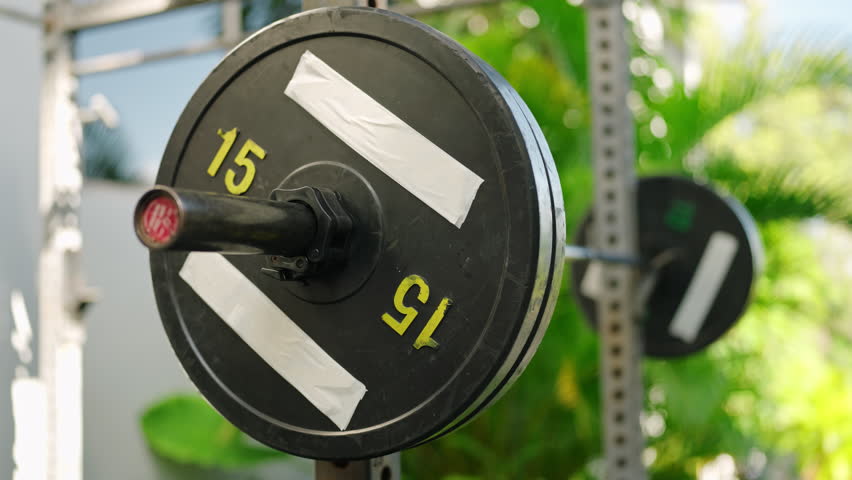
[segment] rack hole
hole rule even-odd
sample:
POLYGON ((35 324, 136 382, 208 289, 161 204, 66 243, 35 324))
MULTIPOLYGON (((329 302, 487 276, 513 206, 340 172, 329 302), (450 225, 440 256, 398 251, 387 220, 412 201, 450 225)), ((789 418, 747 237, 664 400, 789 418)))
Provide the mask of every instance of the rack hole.
POLYGON ((381 480, 392 480, 392 472, 390 467, 388 466, 384 466, 381 472, 381 480))

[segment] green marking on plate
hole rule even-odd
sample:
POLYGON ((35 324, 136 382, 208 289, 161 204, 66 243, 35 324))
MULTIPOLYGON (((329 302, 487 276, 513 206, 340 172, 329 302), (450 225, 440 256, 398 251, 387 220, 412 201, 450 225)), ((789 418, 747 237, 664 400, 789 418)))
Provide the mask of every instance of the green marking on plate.
POLYGON ((665 224, 671 229, 680 233, 684 233, 690 230, 693 224, 695 210, 695 206, 693 203, 681 200, 675 200, 672 205, 666 213, 664 219, 665 224))

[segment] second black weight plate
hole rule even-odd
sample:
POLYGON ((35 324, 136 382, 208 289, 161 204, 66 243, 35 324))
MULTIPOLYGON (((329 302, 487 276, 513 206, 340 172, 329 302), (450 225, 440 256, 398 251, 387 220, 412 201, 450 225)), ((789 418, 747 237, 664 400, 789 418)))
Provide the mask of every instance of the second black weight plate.
MULTIPOLYGON (((661 266, 641 315, 645 354, 658 357, 684 356, 700 351, 717 340, 734 325, 746 309, 762 260, 762 248, 755 223, 745 208, 734 199, 721 196, 710 188, 686 178, 661 176, 639 179, 637 196, 640 256, 644 262, 660 262, 661 266)), ((596 327, 595 288, 604 288, 596 279, 595 267, 587 261, 574 262, 572 273, 573 291, 588 320, 596 327)), ((588 246, 594 219, 588 214, 574 240, 579 245, 588 246)))
POLYGON ((554 213, 552 184, 530 121, 505 93, 507 89, 472 54, 439 32, 409 18, 373 9, 320 9, 285 19, 258 33, 229 54, 201 85, 181 116, 166 149, 157 182, 179 188, 268 198, 274 189, 310 181, 338 191, 356 219, 356 244, 339 276, 313 278, 306 284, 285 284, 261 274, 264 257, 152 252, 151 265, 158 305, 169 340, 190 377, 213 406, 238 427, 265 444, 302 456, 331 460, 371 457, 413 446, 455 426, 502 390, 532 353, 552 310, 552 285, 558 285, 562 216, 554 213), (440 209, 442 198, 472 196, 463 221, 440 209), (397 171, 370 158, 380 150, 398 159, 421 158, 409 171, 397 171), (314 102, 300 103, 292 88, 309 90, 317 82, 327 82, 314 102), (456 176, 464 169, 482 180, 475 189, 462 190, 456 176), (330 112, 313 109, 340 91, 351 92, 330 112), (393 141, 364 145, 363 138, 401 140, 423 148, 406 150, 393 141), (424 158, 433 145, 462 167, 445 170, 449 161, 440 154, 424 158), (417 181, 437 177, 445 182, 427 184, 436 195, 430 196, 417 181), (343 111, 339 125, 328 124, 328 115, 343 111), (364 111, 350 111, 352 97, 364 111))

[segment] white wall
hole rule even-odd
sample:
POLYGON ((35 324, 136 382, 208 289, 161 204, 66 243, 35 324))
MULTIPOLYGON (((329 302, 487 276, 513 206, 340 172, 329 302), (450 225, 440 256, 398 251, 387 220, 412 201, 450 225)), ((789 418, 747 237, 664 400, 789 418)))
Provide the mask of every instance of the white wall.
MULTIPOLYGON (((13 430, 10 386, 18 360, 9 342, 12 326, 10 307, 10 293, 12 289, 22 289, 33 324, 36 316, 35 275, 41 228, 37 213, 37 125, 41 66, 40 43, 40 27, 0 16, 0 82, 0 479, 11 479, 13 466, 11 454, 13 430)), ((32 0, 0 0, 0 6, 38 15, 40 2, 32 0)), ((35 365, 31 365, 30 372, 35 373, 35 365)))

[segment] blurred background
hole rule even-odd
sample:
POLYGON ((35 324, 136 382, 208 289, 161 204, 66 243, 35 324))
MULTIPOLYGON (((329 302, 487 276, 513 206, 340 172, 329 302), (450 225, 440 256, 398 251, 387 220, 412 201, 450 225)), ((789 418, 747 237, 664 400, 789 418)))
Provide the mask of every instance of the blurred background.
MULTIPOLYGON (((623 10, 633 37, 629 104, 635 118, 639 174, 674 173, 706 181, 739 199, 758 221, 767 259, 749 311, 728 335, 701 354, 678 360, 648 360, 644 363, 646 394, 642 425, 648 443, 642 457, 653 479, 698 479, 849 480, 852 474, 852 101, 852 3, 845 0, 625 0, 623 10)), ((198 398, 171 351, 156 312, 144 248, 134 239, 129 220, 136 199, 153 181, 168 136, 190 95, 226 52, 215 50, 108 72, 81 74, 77 99, 83 106, 108 100, 121 122, 114 128, 91 122, 82 131, 84 180, 82 202, 83 272, 101 296, 86 315, 87 337, 84 353, 84 470, 86 479, 311 479, 311 463, 267 450, 239 433, 198 398)), ((403 454, 403 473, 407 479, 596 479, 601 474, 601 420, 597 341, 565 286, 544 342, 523 376, 499 402, 464 429, 403 454)), ((526 0, 498 2, 418 17, 461 42, 500 71, 527 102, 546 135, 562 180, 569 233, 573 232, 593 197, 584 15, 579 0, 526 0)), ((42 41, 39 26, 0 14, 0 165, 0 214, 4 247, 0 253, 0 338, 9 339, 15 327, 8 300, 12 291, 21 291, 31 317, 36 319, 35 271, 43 227, 37 211, 37 153, 42 41)), ((73 55, 82 60, 130 50, 143 54, 210 42, 221 32, 220 5, 212 2, 126 23, 85 30, 76 36, 73 55)), ((298 0, 247 0, 241 9, 246 32, 300 10, 298 0)), ((12 478, 13 421, 9 394, 1 394, 0 407, 0 478, 12 478)), ((14 347, 0 339, 0 382, 5 385, 22 372, 14 347)), ((0 6, 37 16, 41 6, 30 0, 0 0, 0 6)), ((416 0, 419 7, 436 7, 449 0, 416 0)))

